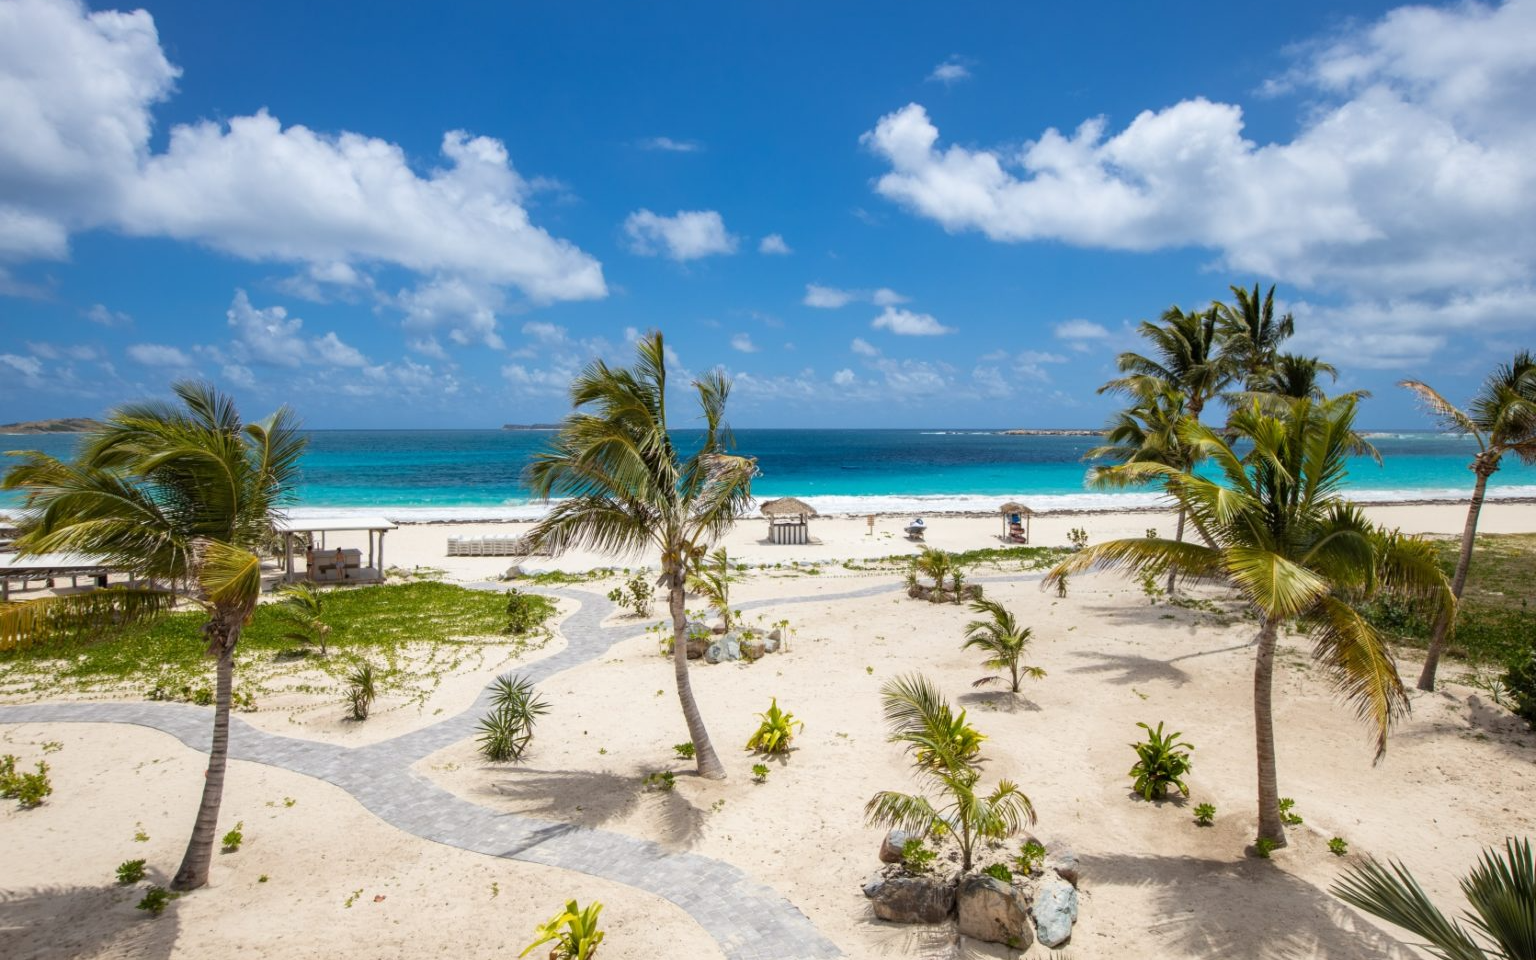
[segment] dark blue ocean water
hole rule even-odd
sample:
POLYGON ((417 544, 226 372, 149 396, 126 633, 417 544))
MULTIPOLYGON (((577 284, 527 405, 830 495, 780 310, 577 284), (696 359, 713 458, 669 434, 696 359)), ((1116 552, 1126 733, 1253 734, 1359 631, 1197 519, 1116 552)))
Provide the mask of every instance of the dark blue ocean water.
MULTIPOLYGON (((753 490, 761 498, 790 495, 806 498, 824 512, 991 510, 1000 498, 1022 498, 1038 509, 1149 504, 1156 501, 1153 493, 1096 493, 1085 488, 1083 454, 1098 441, 1096 437, 1019 437, 983 431, 853 430, 758 430, 737 431, 738 451, 758 457, 762 473, 753 490)), ((549 433, 493 430, 366 431, 314 431, 303 464, 300 507, 312 510, 385 512, 398 519, 517 517, 537 514, 519 479, 531 453, 548 441, 549 433)), ((1476 444, 1471 440, 1428 433, 1389 433, 1371 437, 1385 461, 1379 466, 1364 457, 1352 462, 1350 481, 1354 497, 1375 500, 1444 499, 1467 496, 1473 478, 1467 466, 1476 444)), ((1489 488, 1493 496, 1536 496, 1536 469, 1508 460, 1489 488)), ((0 449, 38 449, 67 456, 75 438, 63 435, 0 437, 0 449)))

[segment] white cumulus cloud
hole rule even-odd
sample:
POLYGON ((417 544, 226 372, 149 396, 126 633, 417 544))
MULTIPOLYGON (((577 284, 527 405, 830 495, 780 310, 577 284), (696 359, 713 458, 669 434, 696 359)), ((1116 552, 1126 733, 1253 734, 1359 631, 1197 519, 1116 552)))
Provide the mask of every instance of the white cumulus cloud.
POLYGON ((128 356, 136 362, 146 366, 174 368, 188 368, 193 365, 190 357, 178 348, 168 345, 146 343, 130 345, 127 349, 128 356))
POLYGON ((774 233, 763 237, 759 244, 759 252, 766 255, 789 255, 793 252, 781 234, 774 233))
POLYGON ((731 254, 737 250, 738 239, 727 232, 721 215, 715 210, 681 211, 671 216, 659 215, 647 209, 642 209, 630 214, 623 225, 633 252, 646 256, 663 255, 680 262, 715 255, 731 254))
POLYGON ((930 315, 888 306, 882 313, 872 321, 871 326, 876 329, 883 329, 895 334, 907 336, 936 336, 955 332, 953 328, 945 326, 930 315))
POLYGON ((368 364, 367 358, 354 347, 342 341, 334 331, 317 338, 306 338, 302 332, 304 321, 298 317, 290 317, 286 309, 279 305, 263 308, 253 307, 245 290, 238 290, 226 315, 228 326, 235 332, 231 350, 240 361, 290 367, 308 365, 350 367, 362 367, 368 364))
POLYGON ((760 348, 754 343, 748 333, 738 333, 733 336, 730 341, 732 348, 738 351, 746 353, 753 353, 758 352, 760 348))
POLYGON ((948 85, 970 77, 971 73, 963 58, 956 56, 952 56, 933 68, 927 78, 930 81, 941 82, 948 85))

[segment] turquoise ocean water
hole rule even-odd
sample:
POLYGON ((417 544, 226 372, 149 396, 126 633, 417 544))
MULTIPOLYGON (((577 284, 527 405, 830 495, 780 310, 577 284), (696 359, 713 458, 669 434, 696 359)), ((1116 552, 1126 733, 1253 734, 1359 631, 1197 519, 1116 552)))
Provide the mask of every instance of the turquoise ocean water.
MULTIPOLYGON (((756 430, 737 431, 738 451, 758 458, 762 475, 753 485, 759 498, 793 495, 806 499, 824 513, 991 511, 1001 499, 1019 498, 1039 510, 1150 505, 1158 501, 1154 492, 1098 493, 1085 488, 1083 454, 1098 441, 1092 436, 1009 436, 978 430, 756 430)), ((541 512, 519 480, 530 455, 548 440, 547 432, 492 430, 314 431, 303 464, 299 512, 382 513, 399 520, 523 518, 541 512)), ((1380 466, 1364 457, 1351 462, 1351 495, 1360 500, 1454 499, 1469 496, 1472 476, 1466 465, 1476 448, 1472 439, 1403 431, 1370 436, 1384 459, 1380 466)), ((1491 497, 1536 497, 1536 469, 1508 459, 1489 487, 1491 497)), ((38 449, 67 457, 76 439, 66 435, 0 436, 0 449, 38 449)), ((0 506, 16 503, 9 494, 0 493, 0 506)))

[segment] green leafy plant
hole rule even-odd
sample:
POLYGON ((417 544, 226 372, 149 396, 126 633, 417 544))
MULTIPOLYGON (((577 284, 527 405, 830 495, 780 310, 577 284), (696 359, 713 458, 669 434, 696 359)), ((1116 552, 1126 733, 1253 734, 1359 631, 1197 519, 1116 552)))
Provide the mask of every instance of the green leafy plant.
POLYGON ((146 859, 136 859, 122 862, 116 869, 117 882, 122 885, 129 885, 137 883, 146 876, 146 859))
POLYGON ((535 940, 518 955, 523 958, 541 945, 553 942, 555 946, 550 953, 551 960, 591 960, 605 936, 598 926, 598 917, 603 907, 600 902, 593 902, 583 910, 576 900, 567 902, 563 911, 535 929, 535 940))
POLYGON ((515 636, 524 636, 539 629, 547 619, 555 613, 555 607, 552 601, 542 595, 526 593, 511 587, 505 593, 506 604, 505 611, 507 621, 505 632, 515 636))
POLYGON ((1511 666, 1503 678, 1503 685, 1506 689, 1514 712, 1536 728, 1536 639, 1532 639, 1529 654, 1511 666))
POLYGON ((669 792, 675 788, 675 774, 671 771, 654 771, 646 775, 642 780, 642 785, 645 790, 650 791, 669 792))
POLYGON ((1486 848, 1471 872, 1460 880, 1460 887, 1471 908, 1460 918, 1473 929, 1447 917, 1432 903, 1404 864, 1394 861, 1384 865, 1372 860, 1348 870, 1332 888, 1333 893, 1345 902, 1390 923, 1405 928, 1428 943, 1427 952, 1453 960, 1521 960, 1536 955, 1532 917, 1536 917, 1536 864, 1529 839, 1507 838, 1503 850, 1486 848))
POLYGON ((269 882, 269 875, 265 874, 259 874, 257 882, 260 883, 265 883, 269 882))
POLYGON ((767 765, 759 763, 752 766, 753 781, 760 784, 767 782, 770 770, 767 765))
POLYGON ((1328 848, 1330 852, 1336 856, 1342 857, 1348 854, 1348 843, 1343 838, 1335 836, 1328 841, 1328 848))
POLYGON ((349 686, 347 696, 351 711, 350 716, 352 720, 359 722, 367 720, 377 694, 375 673, 371 663, 364 662, 346 677, 349 686))
POLYGON ((1011 884, 1013 880, 1013 873, 1006 865, 999 863, 993 863, 984 868, 981 872, 985 875, 998 880, 1006 884, 1011 884))
POLYGON ((984 677, 974 682, 973 688, 995 683, 1008 683, 1012 693, 1019 693, 1022 678, 1026 676, 1036 680, 1044 679, 1045 671, 1038 667, 1023 665, 1019 661, 1032 639, 1032 629, 1019 626, 1013 614, 994 599, 975 599, 969 606, 973 612, 985 615, 982 619, 973 620, 966 627, 966 637, 962 649, 978 648, 988 656, 982 664, 990 669, 1007 671, 1007 677, 996 675, 984 677))
POLYGON ((143 910, 154 916, 162 914, 172 900, 176 899, 180 895, 156 885, 149 888, 137 905, 137 909, 143 910))
POLYGON ((914 874, 925 873, 931 866, 937 857, 937 852, 926 846, 921 837, 912 837, 905 840, 902 847, 902 864, 908 872, 914 874))
POLYGON ((232 853, 238 851, 243 842, 243 821, 238 821, 234 828, 227 832, 222 840, 222 848, 224 853, 232 853))
POLYGON ((1294 812, 1295 800, 1287 797, 1282 797, 1279 801, 1279 809, 1283 823, 1287 825, 1299 825, 1304 822, 1303 818, 1298 814, 1294 812))
POLYGON ((650 617, 653 608, 654 588, 643 572, 632 577, 620 586, 614 588, 607 594, 607 598, 616 604, 628 607, 635 618, 650 617))
POLYGON ((1013 860, 1019 873, 1027 875, 1033 873, 1043 864, 1046 853, 1045 847, 1037 841, 1031 840, 1024 843, 1019 854, 1013 860))
POLYGON ((1196 824, 1203 827, 1213 825, 1216 814, 1216 809, 1214 805, 1209 803, 1200 803, 1194 809, 1194 817, 1196 824))
POLYGON ((803 729, 803 723, 796 721, 791 713, 781 710, 777 705, 776 698, 772 698, 769 710, 758 715, 761 724, 746 744, 746 749, 769 754, 786 753, 790 748, 790 744, 796 732, 803 729))
POLYGON ((1271 838, 1266 837, 1262 837, 1255 840, 1254 849, 1257 856, 1264 859, 1270 859, 1273 851, 1279 847, 1276 841, 1271 838))
POLYGON ((32 808, 41 804, 45 798, 54 792, 48 775, 49 765, 42 761, 37 762, 35 773, 18 773, 16 769, 17 758, 11 754, 0 758, 0 798, 16 799, 22 808, 32 808))
POLYGON ((695 754, 695 747, 690 741, 673 745, 674 752, 679 759, 692 759, 695 754))
POLYGON ((1082 527, 1074 527, 1069 530, 1067 538, 1073 549, 1078 550, 1082 550, 1087 546, 1089 539, 1088 533, 1082 527))
POLYGON ((970 871, 977 841, 1006 839, 1036 819, 1028 797, 1011 781, 1001 780, 989 794, 978 791, 981 762, 978 746, 984 738, 965 723, 963 710, 958 717, 933 684, 917 674, 894 679, 882 687, 883 707, 891 742, 901 743, 912 756, 915 777, 939 797, 937 803, 925 795, 881 790, 865 804, 866 822, 901 829, 920 835, 934 835, 941 827, 956 839, 962 853, 962 871, 970 871))
POLYGON ((325 598, 321 588, 307 580, 283 585, 278 591, 283 600, 274 606, 286 629, 283 638, 308 646, 318 646, 321 657, 327 656, 327 640, 333 629, 324 619, 325 598))
POLYGON ((492 684, 492 710, 478 724, 481 755, 493 762, 517 761, 522 758, 534 735, 534 728, 539 718, 549 712, 549 704, 535 691, 532 679, 509 672, 498 677, 492 684))
POLYGON ((1164 735, 1163 730, 1164 724, 1160 721, 1155 730, 1144 722, 1136 724, 1148 733, 1145 742, 1130 744, 1138 758, 1128 775, 1133 777, 1133 790, 1147 800, 1166 800, 1169 787, 1175 785, 1186 798, 1190 791, 1182 778, 1193 766, 1188 754, 1195 748, 1191 744, 1179 742, 1180 732, 1174 732, 1164 735))
POLYGON ((142 822, 136 825, 137 829, 133 838, 134 842, 144 843, 149 841, 150 837, 143 827, 142 822))
POLYGON ((707 607, 720 617, 722 625, 729 631, 740 617, 740 611, 733 611, 730 606, 731 568, 726 551, 723 547, 715 550, 708 559, 698 564, 686 580, 687 590, 702 597, 707 607))

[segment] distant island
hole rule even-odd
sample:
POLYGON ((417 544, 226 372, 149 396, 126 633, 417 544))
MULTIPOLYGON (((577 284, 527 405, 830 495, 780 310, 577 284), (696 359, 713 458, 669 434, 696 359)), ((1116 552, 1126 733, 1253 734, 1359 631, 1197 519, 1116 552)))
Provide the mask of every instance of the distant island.
POLYGON ((1079 429, 1012 429, 999 432, 1003 435, 1014 436, 1053 436, 1096 437, 1102 434, 1103 430, 1079 429))
POLYGON ((56 419, 0 424, 0 434, 49 434, 86 432, 98 426, 98 421, 88 418, 63 418, 56 419))
POLYGON ((514 431, 554 431, 560 428, 558 424, 506 424, 500 429, 514 431))

